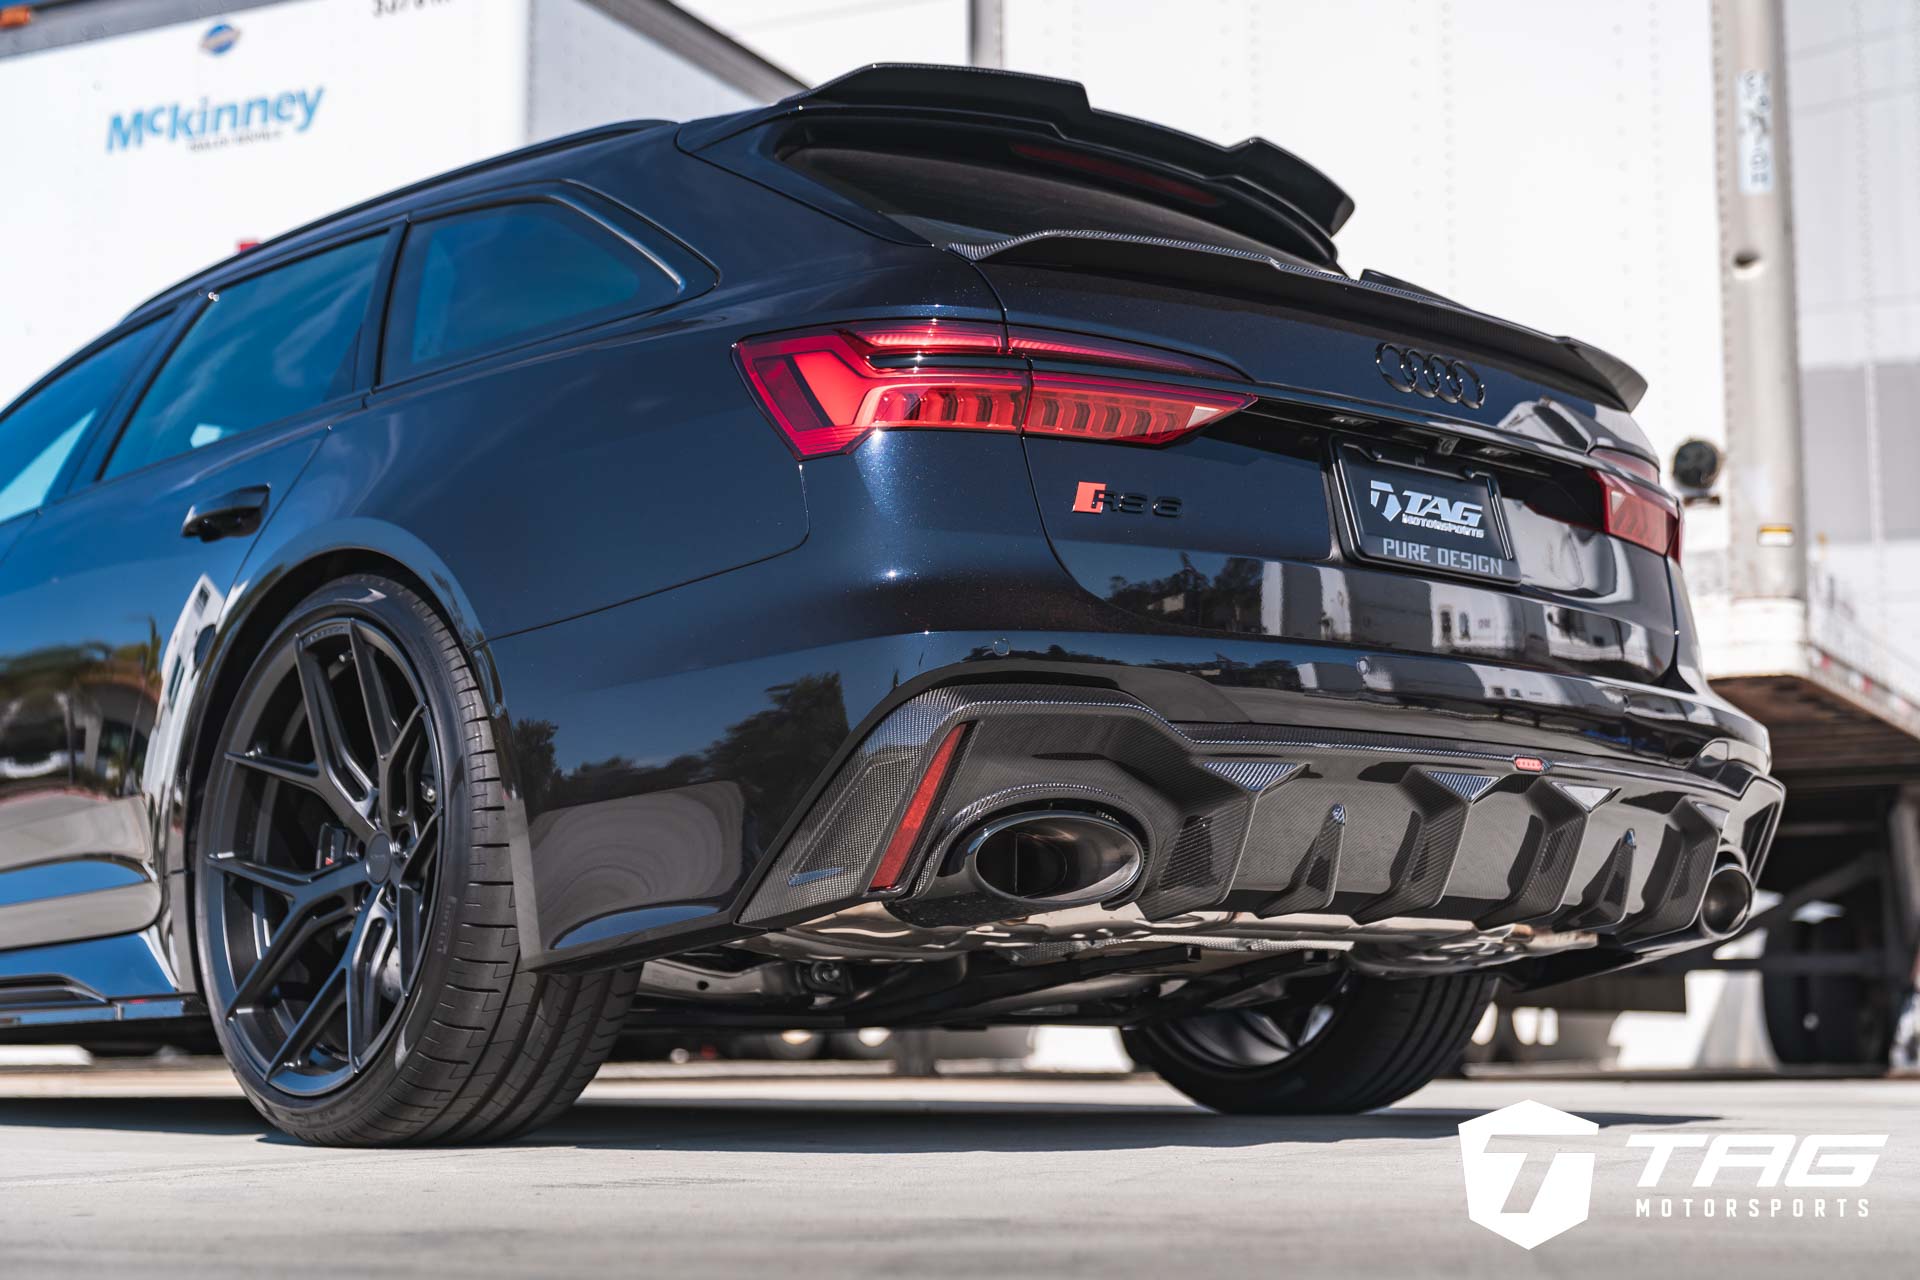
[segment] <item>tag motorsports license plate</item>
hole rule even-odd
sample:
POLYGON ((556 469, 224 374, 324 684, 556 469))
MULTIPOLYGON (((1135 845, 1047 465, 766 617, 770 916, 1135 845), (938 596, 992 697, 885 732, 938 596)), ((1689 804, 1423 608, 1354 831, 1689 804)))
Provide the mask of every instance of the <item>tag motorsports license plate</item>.
POLYGON ((1343 445, 1338 456, 1340 482, 1344 486, 1358 552, 1368 558, 1408 566, 1512 582, 1520 580, 1519 568, 1506 538, 1495 479, 1482 473, 1458 476, 1378 461, 1353 445, 1343 445))

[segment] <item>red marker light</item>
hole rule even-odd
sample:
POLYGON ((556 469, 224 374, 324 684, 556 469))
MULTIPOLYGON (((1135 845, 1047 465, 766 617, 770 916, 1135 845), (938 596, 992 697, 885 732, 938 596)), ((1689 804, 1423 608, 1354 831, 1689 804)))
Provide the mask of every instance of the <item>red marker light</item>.
POLYGON ((948 775, 971 726, 971 722, 962 722, 950 730, 935 752, 913 795, 870 883, 869 892, 894 889, 906 871, 909 858, 935 808, 948 775))
POLYGON ((1513 761, 1514 766, 1518 771, 1530 773, 1544 773, 1547 767, 1546 763, 1542 758, 1531 756, 1516 756, 1513 761))

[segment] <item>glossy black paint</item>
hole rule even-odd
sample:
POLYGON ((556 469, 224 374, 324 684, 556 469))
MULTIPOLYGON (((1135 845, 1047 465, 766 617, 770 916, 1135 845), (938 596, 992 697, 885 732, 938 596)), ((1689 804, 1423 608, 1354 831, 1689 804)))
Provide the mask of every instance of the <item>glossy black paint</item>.
POLYGON ((1333 429, 1403 450, 1448 437, 1509 448, 1550 471, 1579 468, 1589 443, 1630 426, 1622 413, 1475 355, 1488 392, 1483 408, 1441 415, 1383 383, 1371 352, 1392 334, 1315 323, 1313 316, 1136 281, 987 263, 866 229, 694 155, 671 125, 600 131, 377 200, 182 283, 128 318, 178 328, 222 281, 357 235, 390 236, 353 393, 319 409, 107 481, 98 480, 132 394, 98 423, 43 509, 0 525, 0 1024, 58 1018, 60 1002, 15 994, 74 986, 71 1010, 197 990, 187 923, 188 839, 216 734, 245 670, 285 611, 320 581, 363 568, 416 582, 447 616, 485 682, 523 835, 514 846, 522 947, 535 965, 593 965, 738 934, 737 911, 782 840, 862 733, 902 699, 948 679, 1087 681, 1124 689, 1169 719, 1425 733, 1686 765, 1708 748, 1765 768, 1765 733, 1705 689, 1664 560, 1510 503, 1529 576, 1518 587, 1413 575, 1346 556, 1319 451, 1333 429), (942 431, 881 433, 848 455, 796 462, 734 369, 732 343, 769 330, 906 315, 1042 324, 1175 347, 1237 365, 1260 384, 1261 408, 1164 451, 942 431), (382 385, 374 373, 385 282, 409 217, 508 197, 570 203, 674 264, 687 286, 674 304, 382 385), (1070 514, 1072 481, 1089 479, 1182 498, 1181 517, 1125 529, 1070 514), (190 512, 249 488, 267 491, 262 515, 211 541, 181 533, 190 512), (10 899, 6 872, 42 876, 10 899))

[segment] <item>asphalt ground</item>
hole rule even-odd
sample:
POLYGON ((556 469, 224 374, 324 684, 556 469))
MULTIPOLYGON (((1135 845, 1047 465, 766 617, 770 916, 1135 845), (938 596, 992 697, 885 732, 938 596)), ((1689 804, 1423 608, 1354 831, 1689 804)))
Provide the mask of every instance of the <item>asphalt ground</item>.
POLYGON ((561 1123, 497 1148, 365 1151, 304 1148, 266 1129, 218 1068, 0 1071, 0 1277, 300 1275, 908 1277, 1362 1275, 1737 1276, 1902 1277, 1920 1274, 1920 1081, 1515 1079, 1440 1082, 1387 1111, 1355 1118, 1239 1119, 1206 1114, 1151 1078, 982 1076, 911 1080, 874 1071, 761 1075, 735 1070, 611 1067, 561 1123), (1468 1219, 1457 1128, 1461 1122, 1526 1099, 1595 1121, 1591 1136, 1495 1139, 1493 1149, 1527 1155, 1507 1209, 1527 1207, 1557 1150, 1595 1152, 1589 1218, 1529 1252, 1468 1219), (1704 1146, 1676 1147, 1657 1187, 1637 1188, 1650 1152, 1629 1137, 1739 1134, 1804 1135, 1889 1135, 1864 1187, 1755 1187, 1764 1170, 1727 1167, 1706 1191, 1695 1187, 1704 1146))

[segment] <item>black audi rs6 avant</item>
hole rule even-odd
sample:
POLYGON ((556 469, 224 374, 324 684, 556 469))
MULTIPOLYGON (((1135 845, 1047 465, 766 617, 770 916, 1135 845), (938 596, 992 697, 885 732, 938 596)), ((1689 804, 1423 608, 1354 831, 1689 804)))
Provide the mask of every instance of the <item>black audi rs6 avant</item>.
POLYGON ((580 1092, 625 1026, 667 1031, 1108 1024, 1176 1088, 1229 1113, 1353 1111, 1391 1103, 1451 1064, 1492 998, 1627 966, 1739 929, 1782 802, 1762 729, 1708 691, 1677 563, 1680 517, 1632 411, 1645 382, 1609 353, 1478 313, 1399 279, 1340 268, 1333 241, 1353 204, 1325 175, 1263 140, 1226 147, 1092 108, 1075 83, 959 68, 875 66, 763 109, 691 123, 630 122, 531 147, 362 204, 219 264, 143 304, 0 415, 0 1037, 102 1046, 212 1038, 271 1122, 315 1143, 499 1140, 549 1120, 580 1092))

